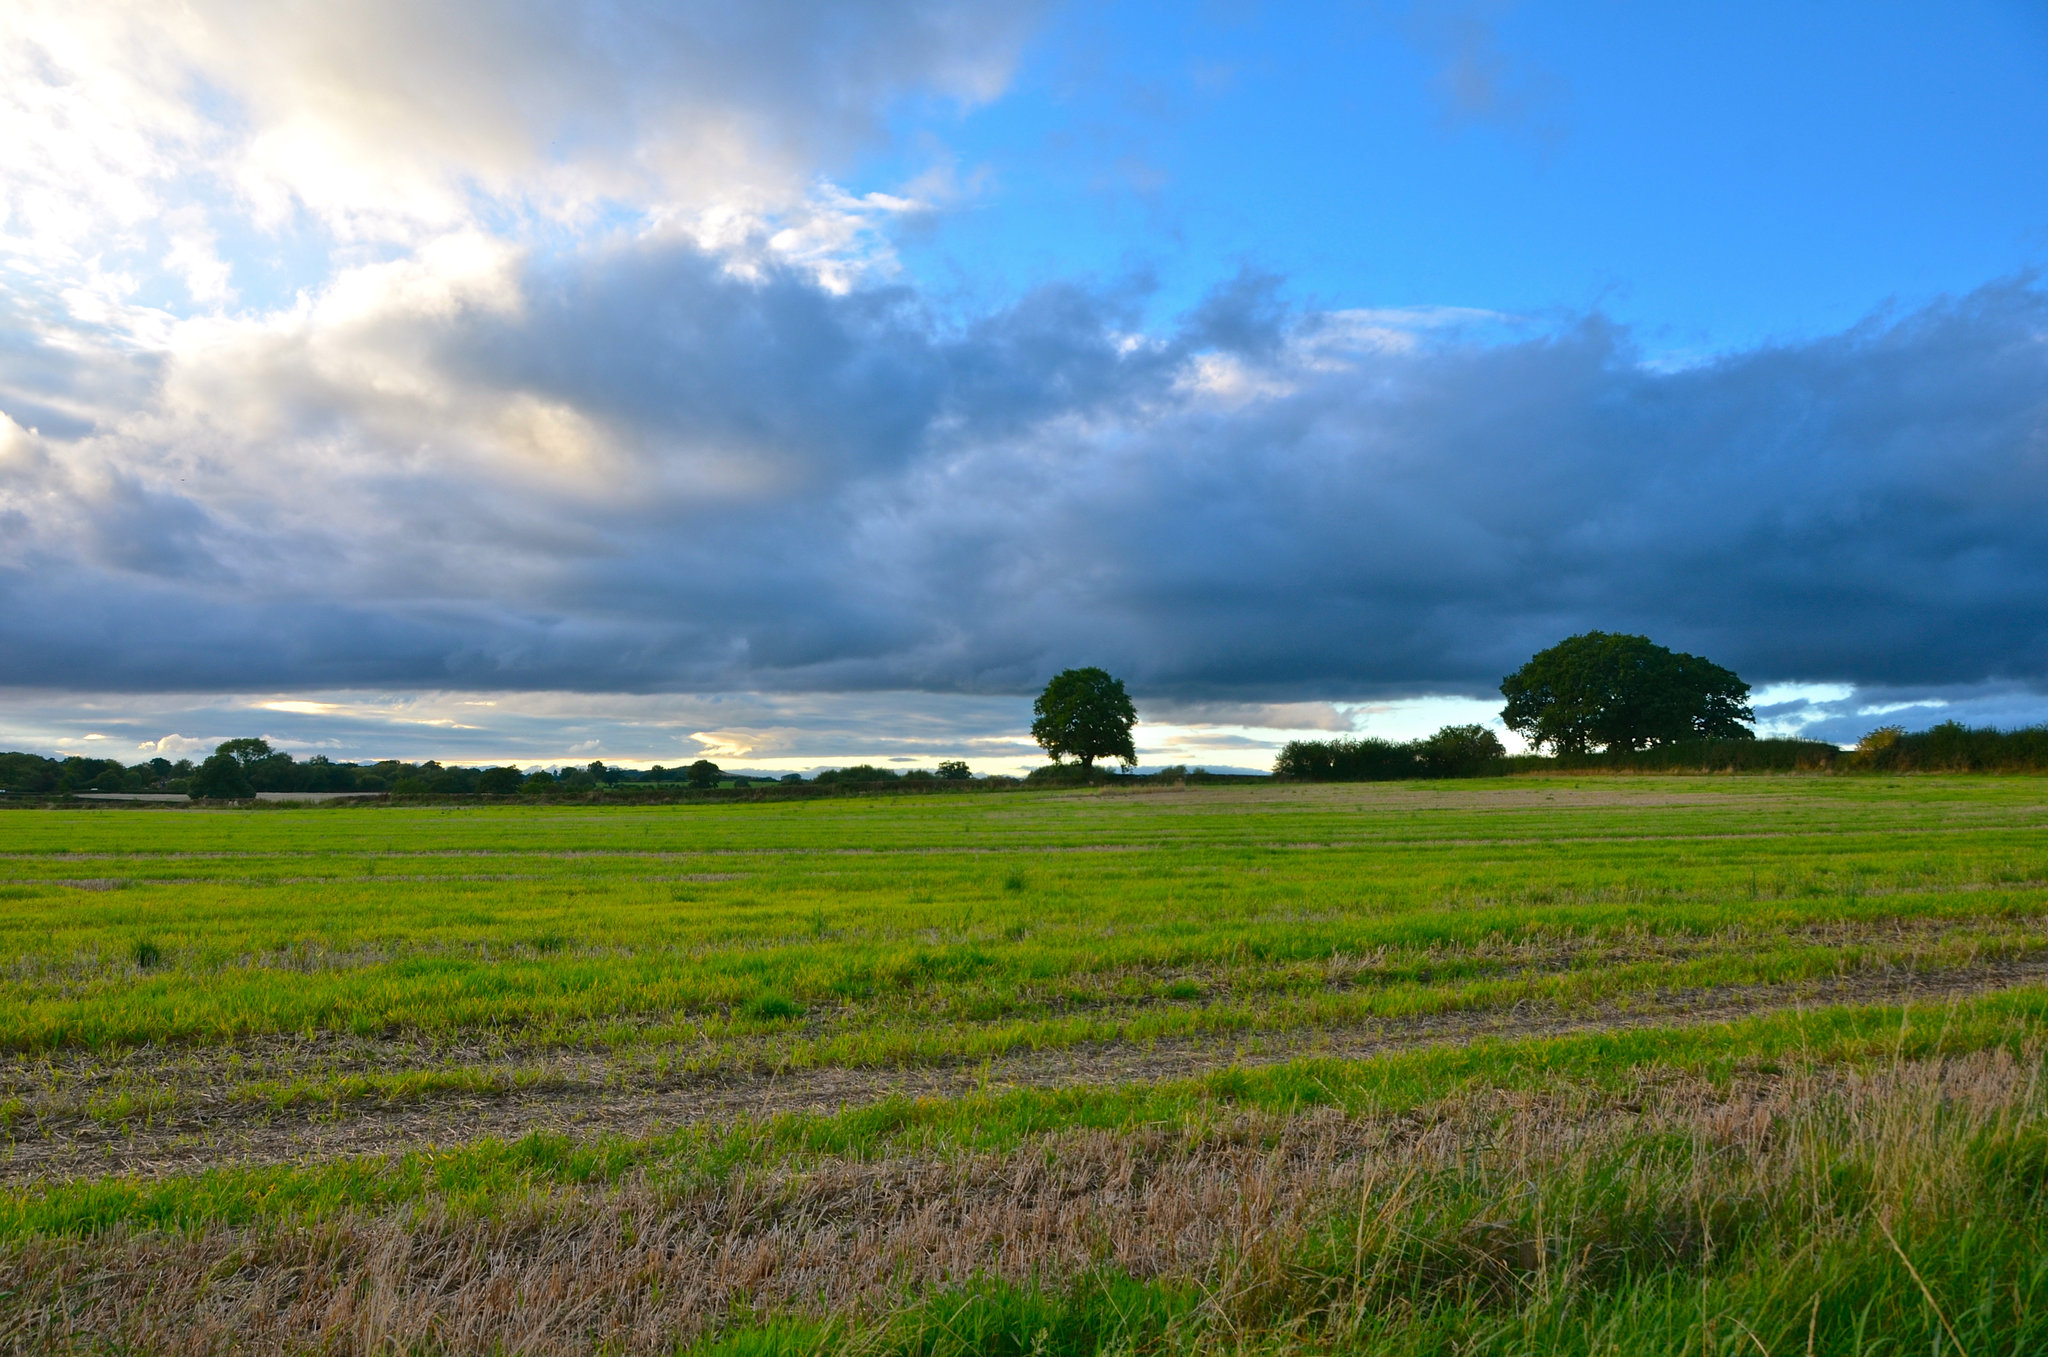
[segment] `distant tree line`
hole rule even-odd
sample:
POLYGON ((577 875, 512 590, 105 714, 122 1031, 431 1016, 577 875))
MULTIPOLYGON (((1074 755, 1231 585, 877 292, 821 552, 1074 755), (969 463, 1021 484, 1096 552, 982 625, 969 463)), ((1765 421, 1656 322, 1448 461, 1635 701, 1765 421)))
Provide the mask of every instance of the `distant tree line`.
POLYGON ((1793 738, 1720 738, 1669 742, 1638 750, 1622 748, 1550 755, 1530 754, 1509 757, 1508 771, 1725 772, 1776 771, 1812 771, 1837 767, 1842 752, 1837 746, 1821 741, 1793 738))
MULTIPOLYGON (((359 792, 431 795, 573 794, 620 787, 709 789, 806 782, 801 773, 759 778, 727 772, 708 759, 673 768, 656 765, 641 771, 598 762, 565 769, 445 765, 437 761, 336 762, 321 754, 301 761, 259 738, 247 737, 224 741, 202 762, 156 758, 134 764, 76 756, 53 758, 22 752, 0 753, 0 793, 16 796, 46 796, 79 793, 180 793, 206 799, 245 799, 262 792, 359 792)), ((811 780, 817 784, 849 786, 892 783, 963 782, 975 777, 966 762, 942 760, 934 770, 900 770, 864 765, 820 772, 811 780)))
MULTIPOLYGON (((1502 682, 1503 724, 1549 754, 1509 756, 1498 736, 1482 725, 1450 725, 1421 740, 1397 741, 1368 736, 1289 742, 1276 759, 1274 775, 1298 780, 1371 781, 1490 776, 1541 768, 1657 771, 1832 768, 1877 771, 2048 771, 2048 726, 2006 731, 1946 723, 1916 734, 1892 725, 1872 732, 1851 752, 1813 740, 1755 738, 1749 685, 1732 671, 1698 656, 1674 652, 1638 635, 1588 632, 1540 652, 1502 682)), ((265 792, 386 792, 398 795, 573 794, 618 787, 746 788, 756 783, 803 784, 801 773, 758 779, 726 772, 707 758, 676 768, 625 769, 598 761, 565 770, 451 766, 432 761, 333 762, 321 754, 300 762, 259 737, 226 740, 199 764, 159 757, 131 765, 77 756, 54 759, 26 753, 0 753, 0 794, 37 796, 79 793, 182 793, 209 799, 241 799, 265 792)), ((1113 779, 1095 761, 1134 766, 1136 710, 1121 681, 1097 667, 1055 675, 1034 704, 1032 734, 1054 761, 1026 779, 1032 785, 1080 785, 1113 779)), ((949 760, 928 771, 862 764, 818 772, 812 785, 848 789, 964 783, 975 778, 965 761, 949 760)), ((1178 766, 1145 781, 1196 777, 1178 766)), ((986 778, 981 785, 1008 785, 1012 778, 986 778)))
POLYGON ((963 761, 942 761, 935 770, 914 769, 900 770, 864 764, 820 771, 811 780, 817 784, 851 786, 874 784, 934 782, 961 782, 974 778, 969 765, 963 761))
POLYGON ((1431 747, 1452 730, 1484 730, 1480 727, 1449 728, 1426 740, 1403 742, 1366 738, 1291 742, 1274 763, 1275 776, 1310 781, 1387 781, 1419 778, 1488 776, 1533 771, 1688 772, 1836 771, 1843 772, 2048 772, 2048 725, 2017 729, 1974 728, 1950 721, 1919 733, 1888 726, 1868 734, 1854 750, 1807 739, 1705 739, 1673 741, 1638 750, 1618 749, 1572 753, 1513 755, 1465 762, 1431 755, 1431 747))
POLYGON ((1874 771, 1911 772, 2023 772, 2048 771, 2048 725, 2016 729, 1972 728, 1956 722, 1945 722, 1922 732, 1909 732, 1898 726, 1881 727, 1865 736, 1854 750, 1840 755, 1843 766, 1874 771))
POLYGON ((1952 722, 1915 734, 1893 726, 1871 731, 1852 752, 1814 739, 1757 739, 1747 683, 1732 671, 1699 656, 1674 652, 1642 636, 1595 632, 1572 637, 1539 653, 1502 681, 1503 723, 1541 752, 1513 757, 1481 726, 1447 727, 1428 739, 1409 742, 1362 738, 1294 742, 1284 747, 1273 769, 1279 777, 1339 781, 1474 776, 1545 769, 1607 771, 2048 771, 2048 726, 2016 730, 1974 729, 1952 722))

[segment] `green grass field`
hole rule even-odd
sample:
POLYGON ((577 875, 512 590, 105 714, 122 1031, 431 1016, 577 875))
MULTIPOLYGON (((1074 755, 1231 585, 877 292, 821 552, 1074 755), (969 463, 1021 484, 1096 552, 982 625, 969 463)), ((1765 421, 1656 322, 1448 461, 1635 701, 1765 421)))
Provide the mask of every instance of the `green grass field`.
POLYGON ((0 1126, 0 1341, 20 1351, 778 1351, 2013 1352, 2048 1344, 2048 1106, 2040 1077, 2048 1016, 2048 781, 2020 777, 1591 777, 650 806, 0 813, 0 1126))

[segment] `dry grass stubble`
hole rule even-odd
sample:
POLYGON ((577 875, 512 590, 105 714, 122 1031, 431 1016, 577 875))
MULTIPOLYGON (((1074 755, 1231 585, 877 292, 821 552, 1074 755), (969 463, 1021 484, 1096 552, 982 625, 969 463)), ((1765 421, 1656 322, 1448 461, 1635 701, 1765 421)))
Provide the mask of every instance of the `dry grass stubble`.
POLYGON ((1355 1321, 1396 1235, 1435 1230, 1439 1269, 1479 1290, 1545 1269, 1567 1287, 1600 1249, 1632 1245, 1585 1234, 1596 1223, 1555 1218, 1531 1233, 1521 1212, 1531 1183, 1584 1177, 1594 1160, 1655 1136, 1689 1139, 1696 1151, 1686 1175, 1644 1171, 1638 1195, 1654 1204, 1645 1244, 1676 1266, 1698 1265, 1697 1228, 1721 1202, 1814 1202, 1814 1186, 1847 1154, 1872 1166, 1870 1205, 1832 1217, 1821 1208, 1812 1229, 1865 1231, 1868 1211, 1937 1213, 1957 1195, 1964 1140, 1996 1122, 2040 1119, 2039 1059, 2000 1051, 1864 1071, 1812 1070, 1724 1087, 1653 1073, 1626 1095, 1480 1093, 1403 1116, 1247 1116, 1204 1130, 1066 1131, 1003 1152, 757 1167, 719 1182, 679 1189, 643 1174, 616 1188, 538 1194, 488 1219, 445 1207, 284 1227, 171 1233, 119 1230, 95 1238, 17 1243, 0 1252, 0 1339, 13 1352, 124 1344, 159 1353, 412 1351, 569 1353, 665 1351, 740 1311, 844 1315, 886 1311, 923 1289, 987 1277, 1055 1285, 1098 1269, 1199 1284, 1217 1323, 1234 1329, 1243 1298, 1300 1285, 1290 1265, 1308 1231, 1355 1219, 1359 1253, 1348 1293, 1314 1292, 1327 1322, 1355 1321), (1499 1210, 1470 1212, 1475 1187, 1499 1210), (1431 1188, 1431 1174, 1457 1180, 1456 1193, 1431 1188))
POLYGON ((1998 961, 1946 972, 1864 971, 1810 983, 1647 995, 1576 1012, 1546 1005, 1427 1015, 1341 1031, 1323 1029, 1021 1052, 983 1065, 930 1068, 819 1068, 777 1073, 728 1073, 664 1079, 636 1087, 628 1072, 592 1056, 561 1056, 546 1065, 517 1067, 537 1077, 528 1088, 496 1094, 450 1093, 419 1100, 271 1111, 243 1104, 187 1110, 114 1125, 65 1114, 16 1125, 0 1145, 0 1184, 18 1185, 113 1173, 159 1174, 230 1165, 312 1162, 337 1156, 401 1153, 492 1137, 511 1139, 533 1132, 641 1137, 688 1124, 797 1112, 825 1113, 899 1096, 946 1096, 979 1086, 1044 1088, 1185 1078, 1235 1066, 1256 1067, 1311 1055, 1353 1059, 1481 1038, 1526 1038, 1737 1020, 1811 1005, 1949 1002, 2048 979, 2048 955, 1998 961))
POLYGON ((308 1162, 342 1156, 399 1153, 493 1137, 512 1139, 532 1132, 639 1137, 694 1123, 796 1112, 826 1113, 898 1096, 945 1096, 979 1086, 1044 1088, 1190 1077, 1234 1066, 1256 1067, 1310 1055, 1352 1059, 1488 1037, 1524 1038, 1737 1020, 1810 1005, 1953 1001, 2048 979, 2048 956, 2028 956, 1948 971, 1870 970, 1808 983, 1645 995, 1580 1011, 1549 1005, 1425 1015, 1342 1030, 1316 1029, 1026 1051, 980 1065, 927 1068, 820 1068, 774 1073, 733 1072, 637 1081, 631 1071, 590 1055, 561 1055, 544 1065, 504 1066, 504 1073, 533 1076, 527 1087, 500 1093, 446 1093, 423 1099, 270 1110, 242 1103, 188 1108, 115 1124, 64 1114, 16 1124, 0 1144, 0 1184, 24 1184, 113 1173, 155 1174, 229 1165, 308 1162))

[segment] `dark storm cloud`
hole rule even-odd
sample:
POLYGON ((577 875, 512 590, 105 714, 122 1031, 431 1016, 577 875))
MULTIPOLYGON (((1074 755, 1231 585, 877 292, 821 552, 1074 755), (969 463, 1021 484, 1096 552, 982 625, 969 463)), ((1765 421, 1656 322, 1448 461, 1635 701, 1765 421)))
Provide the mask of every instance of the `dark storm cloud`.
POLYGON ((1596 316, 1522 342, 1460 340, 1395 318, 1289 311, 1275 279, 1239 278, 1163 335, 1140 335, 1134 294, 1062 285, 966 323, 942 324, 901 287, 834 292, 775 266, 742 277, 689 244, 643 242, 506 269, 496 302, 386 308, 316 335, 268 333, 177 361, 156 407, 134 413, 118 435, 0 447, 0 510, 32 528, 0 553, 0 683, 159 690, 399 685, 646 690, 923 688, 1015 693, 1065 663, 1107 663, 1162 701, 1293 701, 1426 691, 1483 692, 1534 649, 1585 628, 1632 629, 1733 664, 1747 676, 1896 686, 2048 683, 2048 301, 2025 281, 1827 337, 1666 372, 1596 316))
POLYGON ((1073 578, 1087 579, 1095 644, 1172 690, 1281 693, 1484 687, 1536 647, 1589 626, 1643 630, 1766 676, 1954 684, 1983 678, 2039 679, 2048 671, 2048 351, 2042 297, 2019 285, 1807 345, 1772 348, 1669 374, 1644 368, 1621 336, 1596 321, 1540 342, 1363 360, 1352 370, 1301 379, 1298 392, 1226 413, 1173 412, 1136 435, 1140 448, 1092 447, 1014 520, 1061 524, 1067 530, 1035 589, 1013 592, 988 616, 1024 616, 1050 634, 1073 578), (1053 605, 1019 612, 1017 594, 1053 605))

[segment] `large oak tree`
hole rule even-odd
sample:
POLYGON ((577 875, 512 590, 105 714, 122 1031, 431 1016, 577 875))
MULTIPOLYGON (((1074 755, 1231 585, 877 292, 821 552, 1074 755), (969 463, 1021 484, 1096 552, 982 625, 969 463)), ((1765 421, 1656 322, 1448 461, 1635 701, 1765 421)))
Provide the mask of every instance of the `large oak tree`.
POLYGON ((1570 638, 1535 655, 1500 685, 1508 704, 1502 713, 1505 724, 1539 747, 1547 746, 1557 753, 1580 753, 1596 746, 1609 750, 1636 750, 1677 741, 1708 738, 1753 739, 1753 732, 1743 723, 1755 720, 1747 700, 1750 686, 1731 671, 1699 656, 1674 652, 1641 636, 1593 631, 1570 638))
POLYGON ((1056 762, 1065 757, 1075 757, 1084 768, 1091 768, 1096 758, 1115 757, 1130 766, 1137 762, 1132 733, 1137 716, 1121 681, 1099 668, 1089 667, 1064 671, 1052 679, 1034 703, 1031 735, 1056 762))

